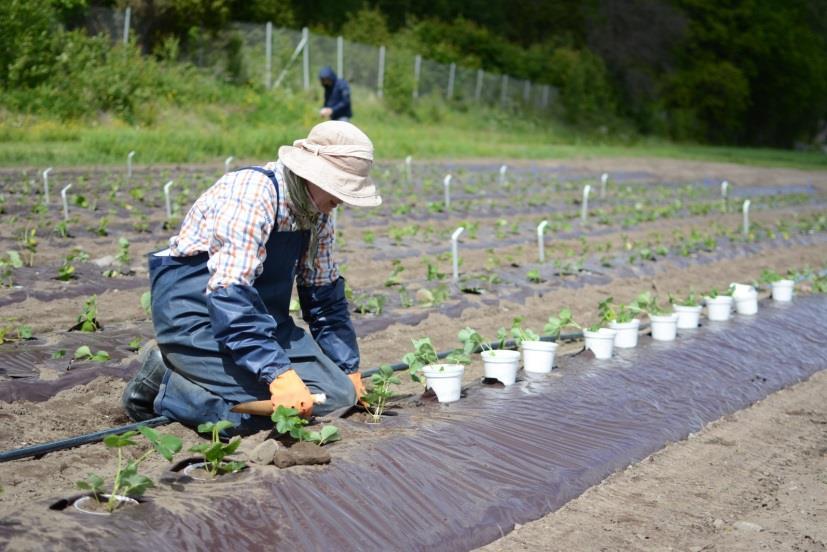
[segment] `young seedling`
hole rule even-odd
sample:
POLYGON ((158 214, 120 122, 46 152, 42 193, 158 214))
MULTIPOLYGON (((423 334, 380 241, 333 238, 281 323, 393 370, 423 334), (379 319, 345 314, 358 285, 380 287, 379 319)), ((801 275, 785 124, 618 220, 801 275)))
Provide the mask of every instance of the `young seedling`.
POLYGON ((83 345, 77 348, 73 356, 73 360, 89 360, 97 362, 104 362, 110 359, 109 353, 104 350, 100 350, 94 353, 93 354, 89 346, 83 345))
POLYGON ((636 317, 637 312, 634 308, 621 304, 617 304, 613 302, 613 297, 610 297, 599 303, 598 308, 599 315, 602 322, 606 323, 610 322, 625 323, 631 322, 636 317))
POLYGON ((0 344, 5 343, 31 339, 33 338, 32 328, 27 325, 21 325, 16 327, 5 326, 0 328, 0 344))
POLYGON ((7 252, 4 256, 0 257, 0 285, 7 287, 12 287, 14 284, 13 274, 14 270, 23 266, 23 262, 19 254, 15 251, 12 250, 7 252))
POLYGON ((532 283, 542 283, 543 280, 538 269, 533 269, 528 271, 527 276, 528 280, 532 283))
MULTIPOLYGON (((118 461, 111 492, 105 506, 111 514, 120 504, 118 497, 128 496, 132 497, 141 496, 149 488, 154 486, 151 479, 138 473, 138 467, 144 461, 155 451, 170 462, 175 454, 182 449, 182 440, 174 435, 163 434, 142 425, 137 431, 132 430, 121 434, 109 435, 104 438, 104 443, 107 448, 117 449, 118 461), (135 460, 125 462, 123 452, 124 447, 137 445, 133 439, 139 432, 151 443, 152 448, 135 460)), ((104 480, 99 475, 90 474, 86 480, 76 482, 76 486, 80 489, 90 491, 93 497, 98 503, 102 503, 101 499, 103 494, 104 480)))
POLYGON ((532 330, 528 328, 522 329, 522 323, 523 317, 515 317, 512 322, 512 326, 510 332, 513 340, 518 348, 524 341, 539 341, 541 337, 532 330))
POLYGON ((778 281, 782 280, 783 278, 780 274, 770 269, 764 269, 761 274, 760 282, 766 284, 771 284, 778 281))
POLYGON ((372 387, 362 398, 371 417, 372 423, 379 423, 388 401, 393 395, 391 389, 391 385, 399 385, 401 382, 389 365, 382 365, 377 372, 371 376, 371 381, 372 387))
POLYGON ((682 299, 677 299, 669 293, 669 304, 680 306, 687 306, 692 307, 699 306, 700 304, 697 294, 692 290, 682 299))
MULTIPOLYGON (((414 351, 408 353, 403 357, 402 362, 408 366, 408 373, 412 380, 419 383, 425 383, 420 373, 425 366, 439 363, 438 355, 429 337, 425 337, 420 339, 412 339, 414 351)), ((459 364, 470 364, 470 358, 461 350, 455 350, 450 353, 446 359, 446 363, 459 364)))
POLYGON ((141 295, 140 299, 140 303, 147 316, 151 318, 151 291, 146 291, 141 295))
POLYGON ((393 262, 393 266, 391 274, 384 283, 385 287, 390 287, 394 286, 401 285, 401 280, 399 274, 404 271, 404 267, 402 265, 400 260, 396 259, 393 262))
POLYGON ((94 332, 102 329, 96 318, 97 313, 96 296, 94 295, 85 301, 82 313, 78 316, 77 323, 73 329, 78 329, 84 332, 94 332))
POLYGON ((717 288, 713 288, 705 295, 712 299, 716 298, 719 296, 731 296, 734 291, 734 286, 730 286, 728 289, 721 292, 718 291, 717 288))
POLYGON ((298 442, 306 441, 315 443, 320 446, 341 439, 340 433, 337 427, 332 425, 322 426, 319 431, 311 431, 304 428, 308 421, 300 416, 298 410, 280 405, 279 405, 272 414, 271 418, 275 425, 276 432, 280 434, 288 435, 298 442))
POLYGON ((558 339, 563 328, 569 327, 573 327, 578 329, 582 329, 581 325, 573 320, 571 310, 567 308, 562 308, 557 316, 550 316, 544 328, 546 334, 558 339))
POLYGON ((29 267, 33 266, 35 256, 37 249, 38 241, 36 237, 37 229, 35 228, 28 228, 23 231, 19 240, 20 245, 28 252, 26 263, 29 267))
POLYGON ((241 438, 237 436, 225 444, 220 441, 219 433, 225 429, 233 428, 235 424, 227 420, 221 420, 217 422, 208 422, 197 425, 197 432, 211 434, 211 441, 193 446, 188 450, 203 455, 204 469, 211 478, 225 474, 238 472, 247 466, 244 462, 236 461, 223 461, 226 457, 234 453, 241 443, 241 438))

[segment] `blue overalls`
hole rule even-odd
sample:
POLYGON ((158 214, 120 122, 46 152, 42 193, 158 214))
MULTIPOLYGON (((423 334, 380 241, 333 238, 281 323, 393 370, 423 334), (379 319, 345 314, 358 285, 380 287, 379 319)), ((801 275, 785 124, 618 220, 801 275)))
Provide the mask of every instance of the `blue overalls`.
MULTIPOLYGON (((267 417, 230 412, 231 407, 242 402, 270 399, 269 388, 253 372, 238 365, 228 350, 216 339, 205 292, 210 275, 207 267, 208 253, 178 257, 149 254, 153 321, 157 342, 167 366, 154 406, 156 413, 188 425, 224 419, 234 422, 241 433, 271 428, 273 422, 267 417)), ((314 407, 313 414, 322 415, 356 402, 355 391, 345 372, 358 369, 359 355, 344 293, 344 279, 326 286, 298 288, 304 317, 309 323, 312 334, 324 347, 327 355, 303 329, 297 327, 289 314, 289 306, 298 263, 308 245, 310 230, 279 231, 274 227, 266 244, 267 255, 262 270, 253 285, 268 313, 276 322, 274 338, 290 359, 290 364, 312 393, 325 393, 326 403, 314 407)), ((258 167, 241 170, 256 170, 268 176, 279 195, 279 187, 274 172, 258 167)), ((244 339, 244 318, 235 330, 244 339)))

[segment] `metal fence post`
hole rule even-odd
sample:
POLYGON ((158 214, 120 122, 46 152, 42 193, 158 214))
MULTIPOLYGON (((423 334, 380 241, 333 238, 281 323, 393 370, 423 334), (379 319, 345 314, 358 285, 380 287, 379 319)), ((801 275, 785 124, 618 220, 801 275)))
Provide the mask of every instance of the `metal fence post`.
POLYGON ((265 89, 268 90, 271 88, 272 80, 272 23, 267 21, 265 28, 265 72, 264 79, 265 89))
POLYGON ((456 69, 456 63, 451 63, 449 67, 449 75, 447 91, 447 99, 452 99, 454 92, 455 73, 456 69))
POLYGON ((421 68, 421 55, 417 54, 415 57, 414 66, 414 82, 413 97, 418 99, 419 91, 419 84, 421 68))
POLYGON ((123 43, 124 45, 128 44, 129 38, 129 34, 131 14, 131 8, 127 7, 125 11, 124 19, 123 36, 123 43))
POLYGON ((504 107, 506 104, 507 91, 508 83, 508 75, 502 75, 501 82, 501 103, 504 107))
POLYGON ((380 98, 383 97, 384 74, 385 68, 385 58, 386 50, 383 44, 379 49, 378 75, 377 80, 377 93, 380 98))
POLYGON ((310 60, 309 37, 309 29, 305 26, 302 30, 302 38, 304 42, 303 55, 303 90, 309 90, 310 86, 310 60))
POLYGON ((344 48, 344 40, 342 36, 337 36, 337 72, 338 76, 344 78, 344 62, 343 58, 344 48))
POLYGON ((482 88, 483 86, 484 72, 482 69, 478 69, 477 73, 477 77, 475 89, 475 102, 479 102, 481 98, 482 88))

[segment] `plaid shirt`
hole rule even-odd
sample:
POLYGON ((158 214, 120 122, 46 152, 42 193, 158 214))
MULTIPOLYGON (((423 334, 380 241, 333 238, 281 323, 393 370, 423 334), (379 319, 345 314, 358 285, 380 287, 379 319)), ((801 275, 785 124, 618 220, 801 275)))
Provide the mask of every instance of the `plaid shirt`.
MULTIPOLYGON (((283 177, 281 162, 271 162, 263 167, 275 173, 278 186, 278 198, 270 179, 262 173, 251 170, 236 171, 226 174, 200 196, 186 216, 178 234, 170 239, 170 254, 174 256, 189 256, 204 252, 209 254, 208 268, 211 274, 206 292, 233 285, 251 285, 261 273, 266 256, 266 244, 272 231, 292 231, 298 229, 291 210, 292 206, 283 177)), ((332 218, 322 214, 319 221, 318 250, 313 264, 308 262, 306 254, 299 260, 296 278, 299 286, 320 286, 335 282, 340 277, 333 257, 334 230, 332 218)))

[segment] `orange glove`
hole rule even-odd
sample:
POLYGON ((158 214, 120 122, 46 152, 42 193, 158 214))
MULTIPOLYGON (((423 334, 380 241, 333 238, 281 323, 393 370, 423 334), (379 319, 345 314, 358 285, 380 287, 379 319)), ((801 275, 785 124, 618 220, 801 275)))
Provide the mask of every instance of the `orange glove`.
POLYGON ((280 375, 270 384, 269 388, 273 405, 275 409, 280 405, 298 410, 300 415, 306 417, 311 415, 313 404, 313 399, 307 387, 298 375, 293 369, 290 369, 280 375))
POLYGON ((362 377, 360 372, 357 371, 347 375, 353 385, 356 393, 356 397, 357 403, 361 402, 362 397, 366 394, 366 390, 363 384, 362 377))

